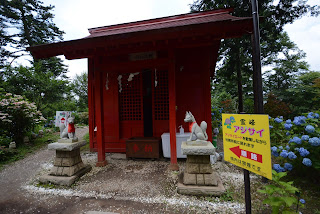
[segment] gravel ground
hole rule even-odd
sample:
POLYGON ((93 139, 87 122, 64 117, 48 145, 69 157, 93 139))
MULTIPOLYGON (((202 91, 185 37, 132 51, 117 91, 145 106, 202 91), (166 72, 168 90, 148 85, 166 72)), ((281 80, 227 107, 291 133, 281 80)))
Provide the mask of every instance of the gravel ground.
MULTIPOLYGON (((96 153, 84 152, 82 154, 83 163, 92 165, 92 171, 80 178, 73 186, 66 188, 49 185, 39 185, 38 180, 39 176, 47 173, 53 165, 54 152, 44 148, 36 153, 7 167, 0 172, 0 213, 85 213, 88 211, 100 211, 120 213, 244 213, 244 204, 236 202, 232 202, 224 201, 223 198, 185 196, 177 193, 176 188, 178 173, 174 172, 168 170, 169 160, 161 159, 156 161, 146 160, 126 160, 125 155, 119 154, 107 154, 108 165, 104 167, 94 167, 97 159, 96 153)), ((232 166, 223 162, 218 162, 214 167, 219 173, 226 188, 231 188, 235 191, 242 191, 243 187, 243 175, 232 166)), ((87 132, 87 128, 79 128, 76 135, 80 138, 87 132)), ((180 171, 184 170, 185 160, 179 160, 180 171)))

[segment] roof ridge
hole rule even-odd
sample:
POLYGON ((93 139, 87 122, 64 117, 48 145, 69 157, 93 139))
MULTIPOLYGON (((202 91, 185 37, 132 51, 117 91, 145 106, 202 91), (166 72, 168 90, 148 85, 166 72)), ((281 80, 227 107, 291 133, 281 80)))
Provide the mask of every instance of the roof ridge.
POLYGON ((123 29, 128 29, 134 27, 148 26, 157 24, 162 23, 166 23, 180 21, 196 18, 201 17, 215 16, 218 15, 231 13, 233 9, 231 8, 225 8, 227 9, 212 10, 193 13, 188 13, 184 14, 165 17, 163 17, 152 19, 126 23, 107 26, 105 26, 93 28, 88 29, 90 34, 98 33, 108 31, 123 29))

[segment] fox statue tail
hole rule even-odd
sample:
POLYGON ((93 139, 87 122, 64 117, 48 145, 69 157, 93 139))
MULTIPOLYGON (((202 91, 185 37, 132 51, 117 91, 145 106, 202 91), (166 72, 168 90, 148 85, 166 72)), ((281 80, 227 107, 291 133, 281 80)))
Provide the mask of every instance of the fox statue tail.
POLYGON ((202 121, 200 125, 200 127, 202 130, 204 134, 205 139, 203 140, 208 140, 208 136, 206 132, 207 127, 207 123, 204 121, 202 121))

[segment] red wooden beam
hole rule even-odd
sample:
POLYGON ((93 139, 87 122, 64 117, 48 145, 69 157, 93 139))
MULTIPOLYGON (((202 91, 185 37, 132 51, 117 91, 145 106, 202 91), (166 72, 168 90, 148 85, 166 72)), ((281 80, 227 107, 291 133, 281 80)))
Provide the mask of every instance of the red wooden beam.
MULTIPOLYGON (((105 159, 105 155, 104 134, 104 124, 103 111, 103 107, 102 78, 102 72, 99 70, 95 70, 94 79, 95 86, 94 84, 95 90, 95 113, 96 117, 97 135, 97 140, 98 156, 98 160, 96 164, 99 167, 104 166, 108 163, 105 159)), ((95 69, 98 67, 95 64, 95 69)), ((95 63, 97 60, 97 58, 95 58, 95 63)))
POLYGON ((177 163, 177 158, 176 137, 176 102, 175 81, 175 65, 174 56, 174 52, 171 48, 171 50, 169 50, 169 57, 172 61, 170 62, 169 69, 169 120, 170 140, 170 147, 171 159, 170 157, 171 162, 169 168, 170 170, 174 170, 175 171, 179 170, 179 167, 177 163))

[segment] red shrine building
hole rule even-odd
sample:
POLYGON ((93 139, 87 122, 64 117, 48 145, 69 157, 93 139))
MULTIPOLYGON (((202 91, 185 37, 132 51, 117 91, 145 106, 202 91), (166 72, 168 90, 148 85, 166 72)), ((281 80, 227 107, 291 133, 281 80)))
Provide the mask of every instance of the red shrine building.
POLYGON ((252 17, 235 17, 231 15, 233 9, 222 9, 210 11, 193 13, 109 26, 89 29, 90 35, 81 39, 41 45, 28 48, 36 59, 64 55, 68 60, 84 58, 88 58, 88 92, 90 147, 92 151, 98 151, 98 158, 97 167, 106 165, 105 152, 126 152, 126 143, 133 137, 147 138, 151 137, 160 138, 163 133, 170 133, 170 139, 171 169, 177 169, 177 151, 176 140, 176 131, 181 124, 188 131, 188 125, 184 121, 186 111, 191 111, 198 122, 206 121, 208 125, 207 132, 210 141, 212 141, 210 79, 214 74, 221 39, 233 38, 252 33, 252 17))

